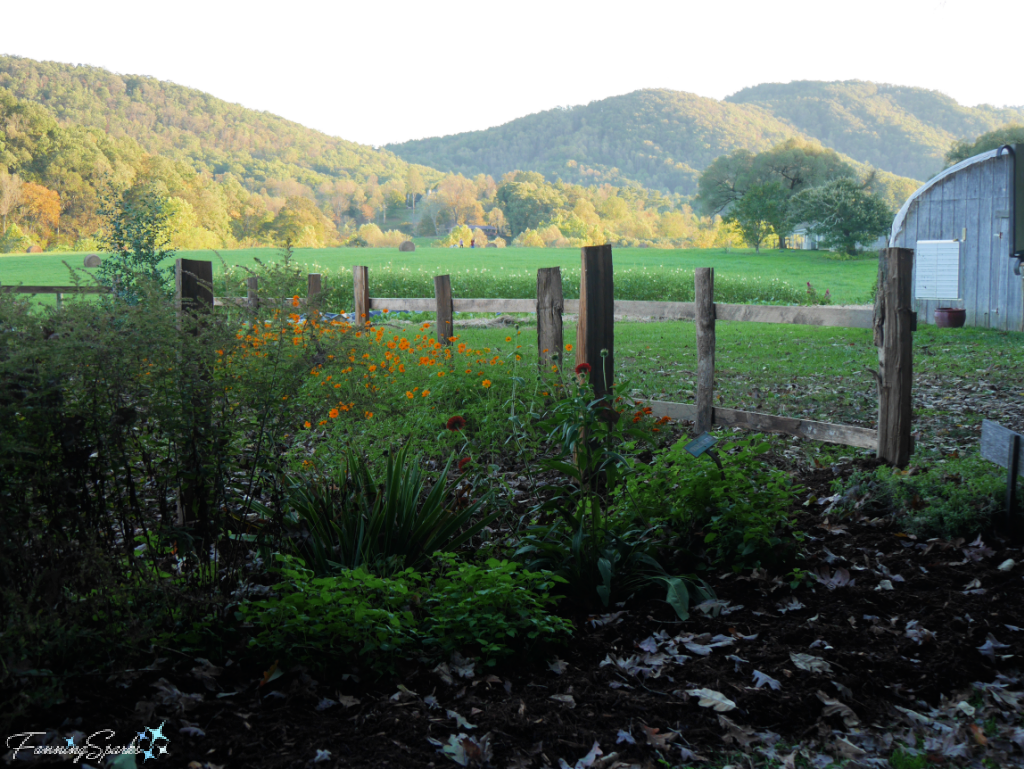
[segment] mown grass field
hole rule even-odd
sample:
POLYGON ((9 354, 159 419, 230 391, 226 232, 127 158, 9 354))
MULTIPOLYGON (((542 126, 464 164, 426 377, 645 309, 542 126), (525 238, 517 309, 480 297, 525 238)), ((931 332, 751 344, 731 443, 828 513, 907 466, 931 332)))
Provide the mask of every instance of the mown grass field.
MULTIPOLYGON (((757 255, 751 249, 715 250, 662 250, 622 248, 614 251, 615 270, 626 281, 658 277, 661 281, 675 282, 675 272, 692 292, 692 270, 698 267, 714 267, 719 281, 742 281, 767 285, 775 281, 798 293, 805 292, 808 281, 821 296, 828 289, 834 304, 853 304, 867 302, 878 270, 875 257, 838 262, 827 252, 789 251, 765 251, 757 255)), ((436 274, 452 274, 453 288, 459 296, 459 279, 494 283, 515 282, 520 290, 530 285, 538 268, 558 266, 567 271, 578 271, 581 258, 577 249, 449 249, 420 247, 411 255, 392 249, 298 249, 294 260, 309 271, 323 273, 327 282, 333 276, 350 281, 351 267, 356 264, 369 266, 372 294, 375 270, 407 273, 410 284, 425 285, 436 274)), ((61 285, 71 283, 67 264, 85 274, 95 271, 81 269, 84 254, 64 254, 0 255, 0 284, 61 285)), ((224 275, 225 266, 256 267, 256 259, 265 263, 279 261, 281 252, 275 248, 226 251, 181 251, 178 257, 213 260, 215 275, 224 275)), ((770 289, 757 299, 772 300, 770 289)))

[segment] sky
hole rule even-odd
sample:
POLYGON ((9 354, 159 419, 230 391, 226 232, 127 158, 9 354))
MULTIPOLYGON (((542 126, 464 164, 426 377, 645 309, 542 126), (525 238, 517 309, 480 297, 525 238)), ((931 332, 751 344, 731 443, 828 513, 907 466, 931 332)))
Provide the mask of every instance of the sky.
POLYGON ((5 2, 0 10, 0 53, 36 59, 97 66, 119 73, 146 75, 204 91, 230 102, 272 113, 341 138, 375 146, 490 127, 542 110, 582 104, 644 88, 666 88, 718 99, 759 83, 799 80, 863 80, 939 90, 963 104, 1024 105, 1024 77, 1003 30, 1024 18, 1019 0, 816 0, 701 2, 514 0, 505 3, 444 0, 314 3, 307 0, 237 3, 213 0, 164 3, 112 0, 53 0, 45 4, 5 2))

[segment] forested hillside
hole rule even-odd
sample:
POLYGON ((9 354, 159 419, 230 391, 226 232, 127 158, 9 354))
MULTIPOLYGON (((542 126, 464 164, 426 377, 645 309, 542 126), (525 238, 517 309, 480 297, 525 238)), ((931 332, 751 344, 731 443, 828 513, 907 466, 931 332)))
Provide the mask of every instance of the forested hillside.
POLYGON ((389 212, 405 208, 407 200, 439 182, 443 175, 431 169, 413 166, 393 154, 328 136, 271 114, 249 110, 192 89, 146 77, 118 75, 99 68, 0 56, 0 212, 4 227, 0 235, 19 242, 0 244, 0 250, 17 250, 21 245, 97 247, 91 242, 100 224, 97 212, 105 190, 147 184, 170 201, 175 246, 186 248, 226 247, 292 241, 297 245, 318 246, 336 242, 345 226, 376 221, 386 225, 389 212), (9 219, 17 225, 13 234, 4 232, 9 219))
POLYGON ((520 118, 502 126, 474 132, 388 145, 389 149, 405 159, 462 174, 486 173, 496 177, 514 170, 532 170, 573 184, 636 183, 656 189, 683 194, 695 193, 700 172, 717 157, 741 146, 758 152, 799 133, 761 108, 729 104, 691 94, 665 90, 645 90, 572 108, 551 110, 520 118))
POLYGON ((746 89, 722 101, 666 90, 643 90, 571 108, 543 111, 488 130, 388 145, 390 149, 407 160, 457 172, 499 175, 514 169, 528 169, 573 182, 633 182, 664 191, 689 194, 695 193, 699 174, 716 158, 740 148, 757 153, 787 138, 813 139, 857 161, 899 176, 925 180, 943 168, 946 153, 957 139, 973 138, 1002 124, 1024 119, 1024 109, 966 108, 938 92, 860 82, 830 83, 804 81, 787 84, 767 84, 746 89))
POLYGON ((940 92, 917 88, 854 81, 838 82, 798 81, 786 84, 764 84, 744 89, 725 100, 731 104, 760 107, 828 146, 855 159, 903 176, 926 180, 943 168, 945 157, 956 140, 970 140, 1001 125, 1024 121, 1024 108, 965 107, 940 92))

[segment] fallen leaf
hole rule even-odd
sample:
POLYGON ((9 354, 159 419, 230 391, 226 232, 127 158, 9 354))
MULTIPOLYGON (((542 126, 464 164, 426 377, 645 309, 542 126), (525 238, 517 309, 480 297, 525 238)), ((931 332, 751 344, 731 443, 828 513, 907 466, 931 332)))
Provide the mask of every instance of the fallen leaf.
POLYGON ((568 663, 557 658, 548 664, 549 671, 550 670, 558 675, 562 675, 568 667, 568 663))
POLYGON ((983 729, 980 725, 972 723, 970 726, 973 738, 978 745, 985 746, 988 744, 988 740, 984 733, 983 729))
POLYGON ((662 735, 659 728, 653 728, 645 725, 641 725, 645 733, 647 744, 662 749, 668 748, 668 743, 675 739, 678 735, 677 733, 670 731, 662 735))
POLYGON ((1009 648, 1009 645, 999 642, 992 634, 988 634, 985 644, 977 648, 980 653, 994 661, 996 658, 995 652, 1000 649, 1009 648))
POLYGON ((570 708, 575 708, 576 703, 572 695, 564 694, 557 694, 549 696, 549 699, 565 704, 570 708))
POLYGON ((620 744, 624 742, 631 745, 635 745, 636 743, 633 737, 630 732, 619 729, 617 735, 616 744, 620 744))
POLYGON ((449 718, 455 720, 457 728, 472 729, 478 728, 473 724, 472 724, 454 710, 447 710, 446 713, 449 718))
POLYGON ((692 696, 698 697, 698 705, 702 707, 709 707, 718 712, 727 712, 737 708, 736 704, 717 691, 704 688, 686 690, 686 693, 692 696))
POLYGON ((814 673, 818 673, 831 674, 832 670, 828 662, 818 657, 802 653, 795 653, 791 652, 790 657, 795 666, 803 670, 814 673))
POLYGON ((779 681, 758 670, 753 670, 753 677, 755 684, 755 688, 760 688, 766 684, 771 690, 778 690, 782 687, 779 681))
POLYGON ((843 703, 835 699, 831 698, 826 694, 820 690, 815 694, 818 698, 825 706, 823 709, 823 716, 828 717, 832 715, 839 715, 843 721, 844 725, 849 729, 856 727, 860 722, 858 717, 850 707, 843 703))

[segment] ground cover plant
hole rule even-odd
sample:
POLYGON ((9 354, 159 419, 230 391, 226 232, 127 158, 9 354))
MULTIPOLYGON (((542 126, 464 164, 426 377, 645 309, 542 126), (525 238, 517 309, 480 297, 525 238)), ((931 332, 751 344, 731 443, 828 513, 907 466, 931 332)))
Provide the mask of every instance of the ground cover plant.
MULTIPOLYGON (((301 760, 329 766, 429 765, 554 766, 617 756, 607 766, 725 764, 737 748, 755 765, 829 765, 854 760, 1019 761, 1018 591, 1020 551, 989 527, 1003 490, 976 458, 977 428, 982 415, 1024 430, 1020 335, 973 329, 920 329, 915 340, 918 450, 906 475, 875 466, 868 452, 718 431, 723 468, 681 450, 686 425, 659 423, 644 411, 647 397, 688 400, 696 368, 691 322, 616 324, 617 387, 605 401, 583 389, 572 344, 538 362, 535 326, 511 319, 457 320, 451 346, 438 345, 431 325, 383 315, 364 328, 324 319, 321 306, 266 306, 258 318, 231 308, 192 321, 155 292, 140 304, 70 300, 61 311, 0 295, 0 496, 3 500, 1 672, 7 731, 54 730, 40 741, 166 720, 175 765, 286 766, 301 760), (930 503, 952 486, 970 489, 951 528, 945 511, 926 527, 914 497, 930 503), (178 513, 179 492, 198 487, 208 503, 178 513)), ((874 418, 869 331, 720 323, 717 390, 723 405, 870 425, 874 418)), ((281 263, 260 273, 273 295, 289 296, 294 273, 281 263)))

